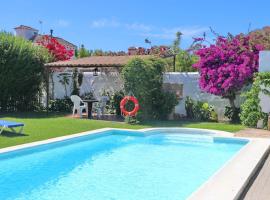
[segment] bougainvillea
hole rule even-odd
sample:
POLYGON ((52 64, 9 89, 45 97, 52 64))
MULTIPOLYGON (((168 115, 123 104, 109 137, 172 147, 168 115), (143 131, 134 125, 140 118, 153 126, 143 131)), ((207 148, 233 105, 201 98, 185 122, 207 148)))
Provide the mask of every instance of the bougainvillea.
POLYGON ((60 43, 54 38, 50 36, 46 35, 44 35, 41 40, 37 42, 38 44, 43 46, 48 49, 49 52, 54 56, 55 60, 55 61, 59 61, 68 60, 73 56, 73 50, 68 50, 65 46, 60 43))
POLYGON ((252 81, 254 73, 258 71, 258 63, 259 51, 262 50, 262 46, 253 44, 248 36, 240 35, 234 36, 230 35, 227 37, 218 37, 215 44, 213 44, 207 47, 204 47, 196 51, 196 53, 200 58, 198 62, 192 65, 199 70, 200 76, 199 84, 201 89, 205 92, 220 96, 224 98, 228 98, 232 107, 235 107, 234 102, 236 93, 241 90, 244 85, 252 81))

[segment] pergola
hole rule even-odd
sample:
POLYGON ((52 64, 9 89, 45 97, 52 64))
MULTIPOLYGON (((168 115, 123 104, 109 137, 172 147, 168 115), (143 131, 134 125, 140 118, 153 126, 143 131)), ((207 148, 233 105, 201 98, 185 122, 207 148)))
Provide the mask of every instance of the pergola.
POLYGON ((95 72, 104 70, 119 71, 120 71, 123 66, 128 63, 129 60, 136 57, 145 59, 151 57, 150 55, 127 55, 123 56, 93 56, 71 60, 54 62, 45 64, 46 70, 47 79, 46 82, 46 108, 48 113, 49 101, 49 86, 50 88, 49 80, 49 76, 51 72, 58 71, 62 71, 68 69, 72 69, 77 68, 82 70, 83 71, 91 71, 95 72))

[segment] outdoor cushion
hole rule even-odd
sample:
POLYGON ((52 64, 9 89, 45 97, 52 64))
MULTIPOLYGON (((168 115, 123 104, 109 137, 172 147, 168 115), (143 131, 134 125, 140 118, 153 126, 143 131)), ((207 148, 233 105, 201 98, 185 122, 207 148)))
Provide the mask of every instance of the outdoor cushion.
POLYGON ((3 126, 9 128, 17 127, 24 126, 24 124, 22 123, 14 122, 10 121, 0 120, 0 126, 3 126))
POLYGON ((21 128, 18 133, 22 133, 22 132, 24 125, 23 123, 13 122, 12 121, 0 120, 0 127, 3 127, 1 128, 0 129, 0 134, 3 132, 4 128, 10 128, 13 132, 17 132, 12 128, 20 127, 21 127, 21 128))

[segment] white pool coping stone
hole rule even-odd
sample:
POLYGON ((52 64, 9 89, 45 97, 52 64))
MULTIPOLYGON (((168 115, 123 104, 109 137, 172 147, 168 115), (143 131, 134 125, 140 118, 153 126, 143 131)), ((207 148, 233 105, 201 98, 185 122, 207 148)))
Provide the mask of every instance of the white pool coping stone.
POLYGON ((121 130, 125 131, 136 132, 140 132, 147 136, 153 134, 151 131, 156 130, 164 130, 168 129, 185 131, 186 130, 190 131, 192 130, 200 132, 207 132, 211 134, 211 136, 216 137, 238 139, 245 139, 249 141, 242 149, 238 152, 222 167, 194 192, 191 195, 187 200, 233 200, 238 198, 242 193, 251 178, 259 166, 270 146, 270 139, 254 138, 236 137, 231 133, 223 131, 211 130, 207 129, 187 128, 150 128, 137 130, 125 129, 108 128, 99 129, 65 136, 58 137, 40 141, 18 145, 0 149, 0 153, 4 153, 51 143, 58 142, 66 140, 83 136, 100 134, 105 131, 121 130))

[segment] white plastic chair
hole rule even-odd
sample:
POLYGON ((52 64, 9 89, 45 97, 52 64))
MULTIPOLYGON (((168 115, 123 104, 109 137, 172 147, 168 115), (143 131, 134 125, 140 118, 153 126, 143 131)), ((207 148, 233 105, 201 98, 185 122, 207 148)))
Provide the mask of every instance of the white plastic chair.
POLYGON ((76 95, 72 95, 70 98, 74 105, 73 108, 73 116, 75 115, 75 111, 77 111, 77 112, 80 116, 82 119, 82 113, 83 109, 87 110, 87 104, 85 102, 84 103, 80 97, 76 95))

